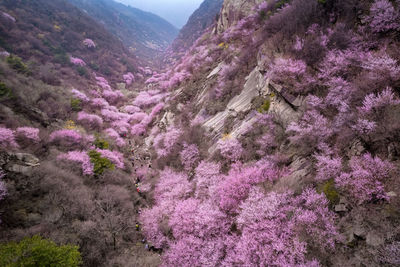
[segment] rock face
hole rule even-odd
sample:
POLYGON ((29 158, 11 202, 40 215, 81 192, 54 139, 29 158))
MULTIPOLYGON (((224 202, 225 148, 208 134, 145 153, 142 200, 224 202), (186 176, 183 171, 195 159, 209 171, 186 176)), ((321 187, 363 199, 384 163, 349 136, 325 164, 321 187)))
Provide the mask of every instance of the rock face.
POLYGON ((203 34, 205 30, 213 24, 216 20, 217 15, 220 11, 224 0, 205 0, 196 11, 192 14, 187 23, 181 30, 178 36, 175 40, 172 45, 172 50, 176 52, 184 51, 191 47, 196 40, 203 34))
POLYGON ((250 14, 256 5, 261 3, 265 0, 225 0, 221 13, 216 26, 216 30, 219 34, 224 31, 245 16, 250 14))
MULTIPOLYGON (((298 120, 301 114, 297 111, 296 107, 300 106, 305 100, 301 98, 297 98, 291 103, 280 94, 281 87, 265 79, 261 73, 258 65, 246 78, 246 82, 241 93, 230 100, 224 111, 218 113, 203 123, 203 126, 211 133, 215 140, 221 136, 225 120, 229 117, 235 118, 240 113, 249 115, 252 110, 252 101, 257 97, 268 97, 271 102, 269 112, 275 115, 278 120, 284 125, 288 125, 292 121, 298 120)), ((232 137, 240 137, 241 133, 252 125, 255 121, 254 116, 247 116, 233 127, 233 131, 230 133, 232 137)), ((220 71, 220 64, 207 76, 211 78, 220 71)), ((203 99, 202 95, 199 96, 199 102, 203 99)))
POLYGON ((25 153, 9 153, 5 152, 0 155, 0 166, 1 166, 6 170, 11 172, 18 173, 26 175, 30 173, 34 167, 36 167, 40 166, 40 162, 38 158, 31 154, 25 153))

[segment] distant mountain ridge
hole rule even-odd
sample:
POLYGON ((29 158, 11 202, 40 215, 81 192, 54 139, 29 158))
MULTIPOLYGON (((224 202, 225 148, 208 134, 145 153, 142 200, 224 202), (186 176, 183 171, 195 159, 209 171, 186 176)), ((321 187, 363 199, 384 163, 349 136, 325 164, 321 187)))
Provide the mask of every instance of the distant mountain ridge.
POLYGON ((184 51, 191 47, 196 40, 200 37, 205 30, 215 22, 218 15, 222 7, 224 0, 205 0, 200 6, 190 17, 186 25, 180 30, 178 37, 174 41, 172 45, 172 50, 176 52, 180 51, 184 51))
POLYGON ((67 0, 71 3, 86 13, 94 19, 104 25, 105 28, 120 39, 130 50, 135 52, 140 57, 151 59, 157 54, 166 49, 172 42, 178 34, 178 30, 171 24, 157 15, 147 12, 109 0, 67 0))

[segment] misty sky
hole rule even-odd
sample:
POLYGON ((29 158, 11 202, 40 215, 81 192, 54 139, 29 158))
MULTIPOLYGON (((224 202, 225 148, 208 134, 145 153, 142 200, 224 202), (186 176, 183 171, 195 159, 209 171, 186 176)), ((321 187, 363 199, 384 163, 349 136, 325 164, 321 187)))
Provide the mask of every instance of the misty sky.
POLYGON ((147 11, 154 13, 169 21, 171 23, 180 29, 186 23, 190 15, 199 7, 203 0, 116 0, 116 1, 147 11))

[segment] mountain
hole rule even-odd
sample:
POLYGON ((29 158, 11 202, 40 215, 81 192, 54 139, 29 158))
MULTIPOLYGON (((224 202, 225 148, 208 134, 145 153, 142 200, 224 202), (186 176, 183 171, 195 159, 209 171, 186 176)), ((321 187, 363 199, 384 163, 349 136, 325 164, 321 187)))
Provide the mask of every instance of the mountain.
POLYGON ((141 57, 148 59, 153 59, 155 54, 159 54, 168 47, 178 34, 178 30, 167 21, 151 13, 118 3, 112 0, 67 0, 85 12, 90 16, 100 23, 114 35, 118 37, 129 49, 141 57))
POLYGON ((161 70, 153 70, 125 51, 123 44, 87 15, 63 0, 9 1, 0 4, 0 266, 51 265, 48 255, 57 255, 57 264, 72 266, 316 266, 398 266, 400 246, 400 180, 400 6, 397 0, 225 0, 217 18, 186 51, 166 51, 173 60, 161 70), (103 35, 110 38, 110 44, 103 42, 103 35), (50 43, 48 51, 39 45, 50 43))
POLYGON ((192 46, 195 41, 203 34, 206 29, 215 23, 216 19, 219 14, 223 4, 223 0, 205 0, 200 6, 190 17, 188 21, 184 27, 180 31, 178 36, 172 44, 172 50, 176 52, 181 51, 185 51, 192 46))
POLYGON ((120 73, 129 70, 134 72, 139 62, 124 46, 118 39, 111 34, 101 25, 66 1, 60 0, 35 0, 33 1, 1 1, 0 8, 8 12, 12 19, 2 16, 0 27, 0 46, 10 53, 17 55, 30 64, 32 68, 42 68, 36 75, 41 76, 45 81, 55 84, 60 84, 62 79, 66 79, 73 83, 84 82, 92 71, 114 80, 122 80, 120 73), (70 58, 82 58, 84 66, 78 66, 71 63, 70 58), (90 48, 85 42, 86 38, 94 43, 90 48), (65 73, 62 69, 71 71, 65 73))

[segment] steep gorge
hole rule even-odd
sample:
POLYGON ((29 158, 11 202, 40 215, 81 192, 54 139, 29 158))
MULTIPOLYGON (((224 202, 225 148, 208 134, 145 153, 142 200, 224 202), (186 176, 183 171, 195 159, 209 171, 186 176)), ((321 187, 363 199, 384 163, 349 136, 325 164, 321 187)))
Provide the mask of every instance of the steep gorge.
MULTIPOLYGON (((217 20, 185 51, 166 55, 178 61, 161 72, 142 66, 123 67, 120 76, 101 76, 91 71, 88 81, 77 88, 47 87, 64 101, 73 100, 68 114, 61 119, 56 116, 44 127, 27 119, 36 109, 39 116, 50 117, 39 108, 22 111, 9 104, 12 98, 6 89, 1 96, 2 120, 0 165, 4 171, 3 183, 8 191, 2 202, 1 241, 7 241, 38 233, 59 243, 79 244, 85 266, 393 266, 400 264, 399 199, 400 109, 400 30, 399 1, 378 0, 374 1, 319 1, 315 0, 267 1, 225 0, 217 20), (32 129, 19 129, 26 124, 40 129, 40 135, 32 129)), ((1 61, 0 78, 20 98, 18 88, 6 78, 12 76, 21 83, 33 83, 32 78, 14 70, 8 58, 1 61)))

